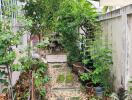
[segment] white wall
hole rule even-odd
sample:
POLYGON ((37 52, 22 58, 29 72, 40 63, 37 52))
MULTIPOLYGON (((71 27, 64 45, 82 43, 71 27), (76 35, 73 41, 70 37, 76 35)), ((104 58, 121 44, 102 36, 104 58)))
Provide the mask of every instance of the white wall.
POLYGON ((103 33, 105 37, 105 39, 112 43, 113 58, 113 62, 112 73, 115 77, 115 81, 114 83, 117 89, 118 88, 122 85, 126 88, 128 87, 128 82, 132 76, 132 5, 130 5, 125 7, 124 7, 113 11, 99 17, 100 22, 101 22, 103 33))

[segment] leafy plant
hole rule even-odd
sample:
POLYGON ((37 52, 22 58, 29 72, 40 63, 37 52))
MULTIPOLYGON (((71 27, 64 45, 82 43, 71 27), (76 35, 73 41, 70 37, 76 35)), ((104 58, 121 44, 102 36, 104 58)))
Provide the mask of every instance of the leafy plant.
POLYGON ((90 80, 94 83, 92 84, 99 84, 105 88, 105 95, 109 94, 112 90, 111 91, 112 87, 112 78, 108 76, 110 76, 110 71, 112 64, 112 53, 111 49, 106 46, 102 45, 103 44, 102 41, 103 41, 100 37, 99 35, 101 34, 97 34, 97 37, 96 35, 95 40, 93 40, 91 39, 89 47, 87 50, 89 53, 90 57, 89 59, 88 57, 84 63, 86 62, 86 64, 88 60, 88 63, 91 59, 93 61, 93 65, 95 69, 92 71, 88 73, 84 73, 80 76, 81 80, 85 81, 86 80, 90 80))
POLYGON ((43 49, 47 48, 47 47, 49 44, 49 40, 47 39, 43 41, 42 41, 37 44, 37 47, 43 49))
POLYGON ((40 92, 41 96, 45 96, 46 94, 46 90, 45 89, 41 89, 40 92))
POLYGON ((90 80, 91 77, 90 74, 86 73, 83 73, 80 75, 80 79, 83 81, 90 80))
MULTIPOLYGON (((44 62, 39 59, 36 59, 29 56, 27 56, 20 58, 20 60, 21 66, 18 66, 22 68, 21 69, 20 71, 22 71, 28 74, 29 77, 27 78, 29 81, 29 83, 26 83, 29 85, 29 89, 30 89, 30 85, 32 85, 30 82, 32 81, 34 83, 34 87, 33 85, 35 91, 33 92, 38 93, 39 98, 41 98, 45 97, 46 91, 43 89, 45 89, 44 86, 50 79, 50 77, 46 75, 47 69, 47 67, 48 69, 47 64, 43 63, 44 62), (33 79, 35 80, 32 80, 33 79)), ((26 88, 25 91, 26 94, 28 92, 26 88)), ((19 96, 18 93, 17 96, 19 96)), ((24 80, 23 78, 22 80, 24 80)), ((21 96, 20 98, 22 98, 21 96)), ((28 98, 27 96, 26 98, 28 98)))
POLYGON ((93 6, 90 4, 85 0, 78 1, 72 0, 68 1, 70 0, 65 0, 61 3, 60 8, 58 11, 58 18, 56 27, 56 31, 60 33, 62 33, 62 43, 64 47, 64 48, 68 53, 68 58, 69 62, 73 62, 80 61, 80 52, 78 44, 79 42, 79 35, 80 37, 79 30, 77 30, 81 27, 85 27, 86 31, 87 30, 86 34, 89 33, 88 31, 90 31, 91 34, 91 32, 90 30, 92 30, 94 23, 94 19, 96 15, 95 9, 91 7, 93 6), (88 23, 92 23, 93 24, 88 24, 88 23))
POLYGON ((5 1, 2 2, 8 5, 3 6, 2 4, 3 8, 1 10, 3 15, 2 16, 2 20, 0 22, 0 35, 1 33, 0 38, 0 65, 4 67, 0 69, 1 70, 0 73, 1 74, 0 79, 0 83, 1 83, 5 86, 3 90, 7 92, 8 92, 8 93, 10 97, 9 99, 14 99, 13 96, 14 95, 12 87, 12 80, 11 73, 12 75, 11 71, 12 73, 11 66, 12 66, 14 61, 16 57, 16 55, 12 48, 12 46, 13 46, 19 43, 20 35, 21 37, 21 32, 16 31, 15 33, 12 28, 13 27, 11 21, 12 23, 11 18, 11 14, 16 12, 17 11, 16 6, 15 4, 13 8, 10 6, 10 12, 9 10, 9 6, 8 4, 9 0, 5 0, 5 1), (4 70, 2 69, 4 68, 4 70))

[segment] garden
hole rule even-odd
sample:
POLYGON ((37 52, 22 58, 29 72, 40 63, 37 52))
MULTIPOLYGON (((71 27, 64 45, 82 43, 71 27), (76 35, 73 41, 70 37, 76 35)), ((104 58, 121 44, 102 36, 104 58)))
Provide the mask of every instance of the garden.
POLYGON ((6 0, 3 2, 4 6, 1 10, 2 12, 2 19, 0 22, 0 87, 0 100, 131 100, 130 91, 126 91, 123 87, 118 90, 120 91, 115 91, 114 82, 115 77, 111 75, 111 70, 113 65, 112 52, 111 44, 103 38, 102 28, 100 23, 98 19, 99 15, 96 8, 94 8, 93 4, 86 0, 20 0, 21 3, 25 3, 25 5, 21 7, 17 5, 9 5, 10 0, 6 0), (18 45, 22 44, 21 37, 26 34, 28 35, 27 44, 25 48, 18 45), (17 13, 16 19, 18 26, 13 26, 12 21, 12 15, 17 13), (16 81, 13 85, 14 72, 17 72, 18 79, 16 81), (52 62, 48 60, 48 56, 55 56, 50 60, 58 60, 58 62, 52 62), (38 41, 34 42, 34 37, 38 37, 38 41), (60 55, 66 55, 61 57, 60 55), (17 48, 21 48, 18 50, 17 48))

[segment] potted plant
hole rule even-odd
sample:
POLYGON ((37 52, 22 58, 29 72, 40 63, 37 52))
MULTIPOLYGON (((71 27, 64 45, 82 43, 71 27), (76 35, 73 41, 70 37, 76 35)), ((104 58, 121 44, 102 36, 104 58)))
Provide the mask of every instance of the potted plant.
POLYGON ((73 64, 73 71, 77 74, 79 75, 85 72, 85 70, 83 66, 80 62, 77 62, 73 64))
POLYGON ((80 77, 79 77, 82 84, 85 85, 87 85, 85 84, 91 82, 89 81, 90 79, 90 77, 88 73, 84 73, 80 74, 80 77))
POLYGON ((87 94, 90 96, 93 96, 94 94, 94 87, 92 81, 89 79, 91 78, 90 73, 83 73, 80 75, 80 79, 82 82, 84 86, 85 84, 87 94))

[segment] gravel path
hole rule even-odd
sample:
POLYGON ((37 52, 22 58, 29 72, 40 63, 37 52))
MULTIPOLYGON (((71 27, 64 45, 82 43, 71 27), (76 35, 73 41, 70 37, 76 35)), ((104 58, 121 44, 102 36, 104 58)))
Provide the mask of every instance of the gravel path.
POLYGON ((70 68, 68 67, 66 63, 49 63, 48 66, 49 66, 48 71, 49 75, 51 78, 51 79, 48 85, 47 95, 46 96, 48 100, 87 100, 86 97, 86 96, 85 92, 82 92, 81 85, 79 81, 78 80, 77 76, 72 73, 70 68))

